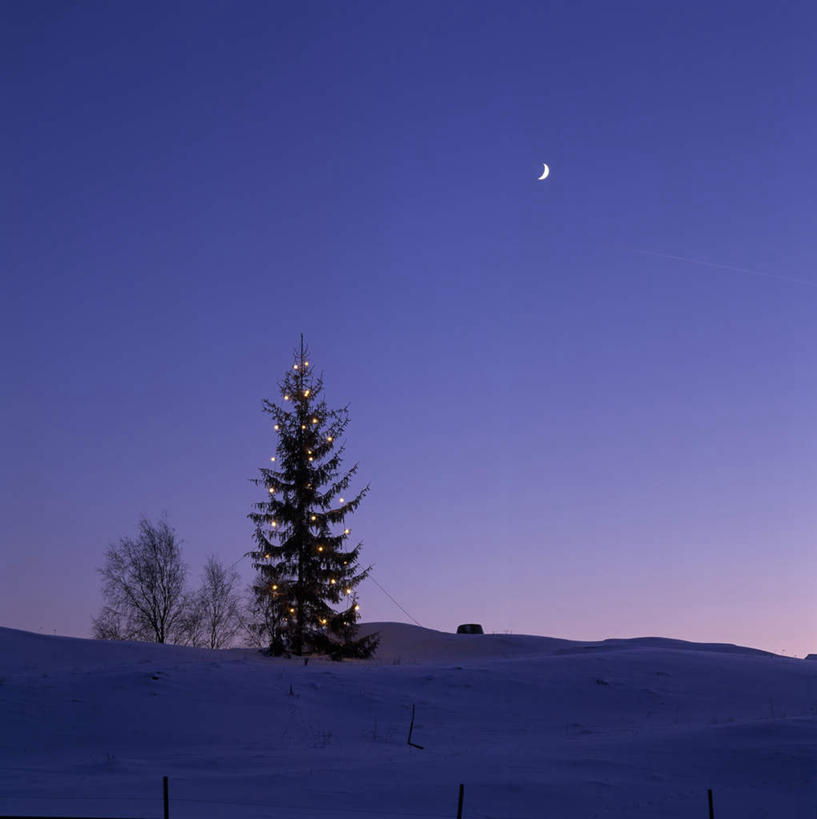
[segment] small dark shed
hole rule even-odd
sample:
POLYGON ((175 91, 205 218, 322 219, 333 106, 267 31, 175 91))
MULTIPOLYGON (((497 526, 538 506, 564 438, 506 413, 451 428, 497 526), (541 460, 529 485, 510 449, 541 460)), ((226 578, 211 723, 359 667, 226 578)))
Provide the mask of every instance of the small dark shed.
POLYGON ((481 624, 476 624, 473 623, 469 624, 462 624, 457 627, 457 634, 484 634, 484 630, 481 624))

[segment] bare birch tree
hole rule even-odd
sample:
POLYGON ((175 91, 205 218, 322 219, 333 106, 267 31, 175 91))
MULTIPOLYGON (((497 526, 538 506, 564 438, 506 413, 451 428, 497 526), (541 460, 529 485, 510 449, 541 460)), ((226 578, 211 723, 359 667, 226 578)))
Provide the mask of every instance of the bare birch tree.
POLYGON ((133 639, 161 643, 187 641, 185 632, 189 630, 190 602, 184 591, 186 568, 182 561, 180 545, 174 531, 164 519, 155 524, 143 518, 139 523, 138 536, 134 539, 126 537, 108 547, 105 556, 105 564, 99 570, 103 580, 103 595, 105 604, 99 616, 93 620, 93 635, 99 639, 133 639))

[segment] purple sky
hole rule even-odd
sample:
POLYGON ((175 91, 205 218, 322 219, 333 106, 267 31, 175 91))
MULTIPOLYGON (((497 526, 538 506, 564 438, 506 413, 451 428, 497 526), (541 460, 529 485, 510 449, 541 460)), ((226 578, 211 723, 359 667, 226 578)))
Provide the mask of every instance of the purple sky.
MULTIPOLYGON (((248 481, 267 460, 275 438, 260 399, 272 397, 303 331, 331 405, 351 404, 347 450, 373 491, 352 523, 376 579, 424 626, 449 630, 472 620, 487 628, 577 638, 650 635, 739 643, 798 654, 817 651, 817 219, 816 7, 809 3, 645 2, 82 3, 4 2, 0 38, 2 89, 2 348, 0 625, 84 636, 101 601, 96 571, 108 543, 135 532, 139 516, 169 515, 195 576, 210 552, 231 563, 252 546, 248 511, 260 492, 248 481)), ((407 620, 375 584, 360 589, 363 620, 407 620)))

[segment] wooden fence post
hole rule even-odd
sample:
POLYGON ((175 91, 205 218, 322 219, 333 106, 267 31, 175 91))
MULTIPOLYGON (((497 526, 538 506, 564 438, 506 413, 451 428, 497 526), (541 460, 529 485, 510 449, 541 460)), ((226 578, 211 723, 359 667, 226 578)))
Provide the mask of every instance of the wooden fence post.
POLYGON ((411 718, 408 736, 407 743, 410 746, 422 750, 424 747, 412 742, 413 728, 415 716, 415 706, 416 705, 412 704, 411 714, 411 718))
POLYGON ((164 819, 169 819, 169 804, 168 781, 168 777, 163 775, 163 811, 164 819))
POLYGON ((714 819, 713 795, 712 789, 708 789, 708 799, 709 815, 709 819, 714 819))
POLYGON ((457 819, 462 819, 463 808, 464 792, 464 785, 460 783, 459 788, 458 806, 457 815, 457 819))

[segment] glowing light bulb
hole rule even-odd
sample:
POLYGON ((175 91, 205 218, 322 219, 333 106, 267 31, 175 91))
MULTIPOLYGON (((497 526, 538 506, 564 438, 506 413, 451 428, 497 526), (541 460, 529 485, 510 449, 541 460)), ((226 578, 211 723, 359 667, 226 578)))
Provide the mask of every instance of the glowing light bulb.
POLYGON ((333 440, 333 436, 327 436, 327 439, 325 439, 329 442, 332 442, 333 440))
POLYGON ((312 521, 315 521, 316 519, 316 515, 312 515, 311 518, 312 521))
POLYGON ((278 588, 277 584, 273 584, 272 587, 273 590, 277 590, 278 588))
POLYGON ((305 425, 301 425, 301 429, 304 430, 306 429, 306 426, 305 425))
POLYGON ((280 428, 278 424, 275 424, 274 427, 274 428, 277 432, 280 428))
POLYGON ((268 553, 266 554, 265 555, 265 559, 269 560, 270 558, 270 554, 268 553))
POLYGON ((360 607, 357 603, 354 608, 355 611, 359 611, 360 609, 360 607))
POLYGON ((316 424, 318 423, 318 419, 314 417, 312 419, 312 424, 316 424))
POLYGON ((344 530, 344 534, 346 535, 349 535, 350 533, 350 528, 349 530, 348 528, 344 530))
POLYGON ((304 366, 309 366, 309 361, 305 361, 304 364, 304 366))
POLYGON ((351 588, 348 588, 348 586, 345 590, 346 595, 349 595, 351 592, 351 588))
POLYGON ((333 577, 331 580, 330 578, 330 584, 334 585, 335 583, 336 585, 336 581, 333 577))
POLYGON ((290 396, 287 394, 284 395, 284 400, 287 401, 291 400, 290 399, 290 396))
POLYGON ((273 520, 271 523, 271 527, 273 528, 277 528, 278 524, 277 521, 273 520))
POLYGON ((313 462, 313 460, 314 460, 312 456, 311 455, 308 459, 309 462, 313 462))
POLYGON ((295 613, 295 609, 294 608, 290 608, 290 613, 295 613))
POLYGON ((327 621, 324 617, 320 622, 324 625, 326 625, 327 621))
POLYGON ((274 493, 274 488, 272 487, 269 488, 269 493, 272 494, 274 493))
POLYGON ((323 546, 318 546, 318 552, 322 552, 323 550, 323 546))
POLYGON ((340 504, 344 504, 344 498, 340 497, 342 498, 339 498, 339 502, 340 504))
POLYGON ((271 462, 276 462, 276 458, 277 457, 273 456, 269 458, 271 462))
POLYGON ((299 368, 297 364, 294 364, 292 369, 297 371, 299 368))
POLYGON ((310 391, 309 389, 305 389, 303 395, 305 396, 303 397, 308 397, 310 395, 310 391))

